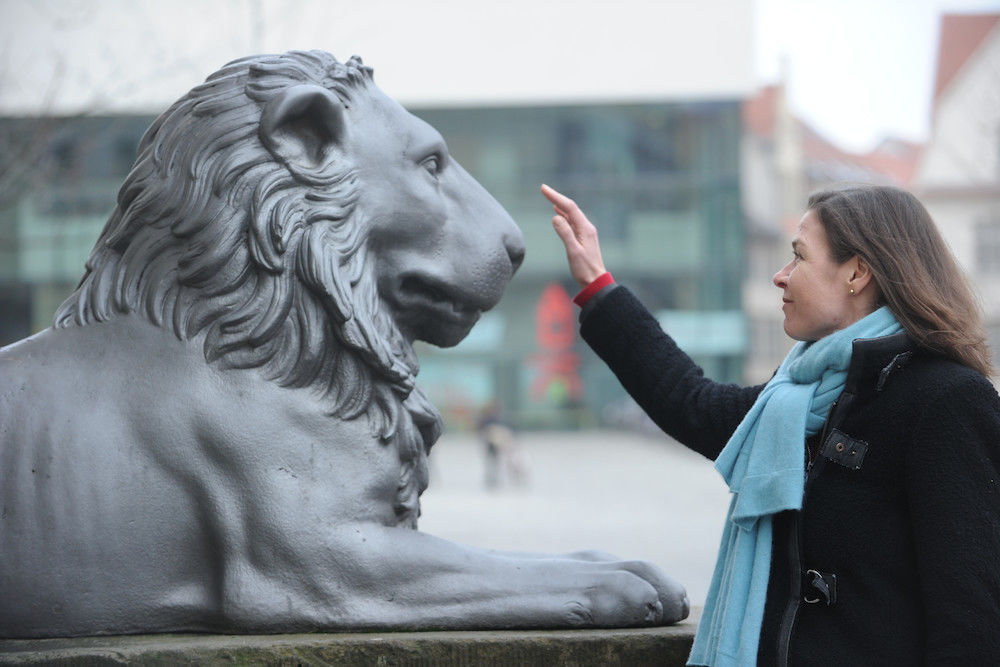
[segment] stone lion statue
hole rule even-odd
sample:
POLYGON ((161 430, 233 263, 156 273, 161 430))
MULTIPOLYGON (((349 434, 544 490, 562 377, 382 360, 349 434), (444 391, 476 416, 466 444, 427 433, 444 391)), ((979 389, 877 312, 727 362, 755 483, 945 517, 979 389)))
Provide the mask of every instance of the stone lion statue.
POLYGON ((495 305, 523 257, 523 238, 505 210, 450 157, 441 135, 376 89, 370 69, 356 57, 342 63, 318 51, 234 60, 175 103, 150 126, 77 289, 57 311, 53 327, 0 350, 0 635, 6 638, 187 631, 270 632, 355 629, 512 628, 650 625, 678 621, 689 611, 684 589, 650 565, 592 552, 559 556, 498 553, 455 544, 416 530, 420 496, 428 481, 427 454, 442 429, 439 415, 416 384, 415 339, 446 347, 460 342, 483 312, 495 305))

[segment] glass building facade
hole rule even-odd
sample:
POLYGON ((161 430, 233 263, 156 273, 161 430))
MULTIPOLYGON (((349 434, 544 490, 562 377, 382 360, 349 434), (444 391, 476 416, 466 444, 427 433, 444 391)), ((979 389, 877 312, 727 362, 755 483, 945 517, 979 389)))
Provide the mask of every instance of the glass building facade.
POLYGON ((426 350, 422 356, 422 376, 434 400, 455 422, 470 418, 475 406, 491 398, 499 398, 521 426, 535 427, 589 425, 609 419, 629 403, 618 382, 576 334, 576 308, 565 304, 578 288, 569 276, 563 248, 551 225, 552 209, 538 191, 544 181, 575 199, 599 228, 604 260, 619 282, 628 284, 715 379, 740 380, 747 336, 740 298, 745 248, 739 186, 739 152, 741 125, 738 100, 717 102, 414 110, 443 134, 453 155, 506 207, 525 233, 527 259, 497 309, 455 350, 426 350))
MULTIPOLYGON (((740 299, 745 246, 739 187, 740 101, 730 101, 413 110, 443 133, 453 156, 505 206, 524 232, 528 255, 498 308, 485 315, 469 337, 454 349, 440 350, 421 344, 421 383, 453 427, 470 427, 483 404, 498 399, 516 425, 523 427, 572 427, 598 424, 629 401, 615 379, 577 337, 575 308, 568 301, 577 288, 569 276, 562 246, 551 227, 551 208, 538 192, 543 181, 573 197, 599 227, 605 262, 618 279, 636 292, 713 378, 737 381, 741 376, 746 337, 740 299)), ((31 167, 19 175, 11 159, 0 176, 0 344, 6 344, 49 325, 55 309, 82 276, 84 261, 112 209, 117 189, 129 170, 139 138, 153 117, 0 120, 1 141, 31 167)))
POLYGON ((139 139, 153 116, 125 116, 121 117, 27 118, 0 118, 0 345, 5 345, 51 325, 54 311, 81 279, 85 261, 114 206, 117 190, 133 163, 139 139))

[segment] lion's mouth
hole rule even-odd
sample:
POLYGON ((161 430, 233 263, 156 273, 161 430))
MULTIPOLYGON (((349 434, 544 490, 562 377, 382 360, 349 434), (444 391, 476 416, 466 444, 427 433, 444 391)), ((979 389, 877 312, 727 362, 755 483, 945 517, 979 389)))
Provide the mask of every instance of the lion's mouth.
POLYGON ((476 298, 470 293, 460 291, 447 285, 424 276, 410 274, 401 279, 398 289, 391 298, 396 311, 397 323, 403 331, 409 333, 411 338, 424 340, 445 347, 457 344, 478 320, 481 313, 496 304, 484 298, 476 298))
POLYGON ((442 311, 458 317, 477 317, 483 310, 492 306, 493 304, 476 303, 475 300, 459 294, 454 290, 443 285, 418 276, 405 276, 400 285, 400 295, 407 306, 420 306, 442 311))

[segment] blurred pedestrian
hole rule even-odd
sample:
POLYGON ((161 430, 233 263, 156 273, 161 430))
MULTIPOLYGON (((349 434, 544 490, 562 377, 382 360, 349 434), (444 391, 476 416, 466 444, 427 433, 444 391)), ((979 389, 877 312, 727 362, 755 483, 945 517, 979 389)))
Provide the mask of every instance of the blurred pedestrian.
POLYGON ((634 398, 664 431, 712 460, 729 485, 733 496, 716 567, 689 665, 1000 665, 1000 398, 987 378, 993 371, 977 304, 966 280, 921 202, 902 189, 874 186, 844 186, 811 195, 792 245, 792 258, 772 279, 781 293, 785 332, 798 342, 767 384, 748 387, 713 382, 675 343, 629 289, 616 283, 603 265, 596 229, 572 200, 543 185, 542 191, 555 207, 553 226, 565 245, 571 273, 583 289, 578 296, 582 336, 607 364, 634 398))
POLYGON ((519 446, 512 427, 505 421, 501 404, 496 400, 492 400, 483 407, 477 425, 477 431, 484 448, 485 474, 485 486, 489 489, 494 489, 500 486, 502 474, 515 485, 523 485, 526 481, 526 470, 519 446))

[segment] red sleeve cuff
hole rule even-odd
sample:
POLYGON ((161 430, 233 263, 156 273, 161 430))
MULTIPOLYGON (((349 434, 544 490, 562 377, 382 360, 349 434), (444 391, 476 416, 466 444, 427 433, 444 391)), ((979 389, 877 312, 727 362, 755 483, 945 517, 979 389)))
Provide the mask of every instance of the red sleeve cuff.
POLYGON ((609 272, 605 272, 585 287, 573 298, 573 302, 581 308, 598 292, 606 286, 614 283, 614 279, 609 272))

